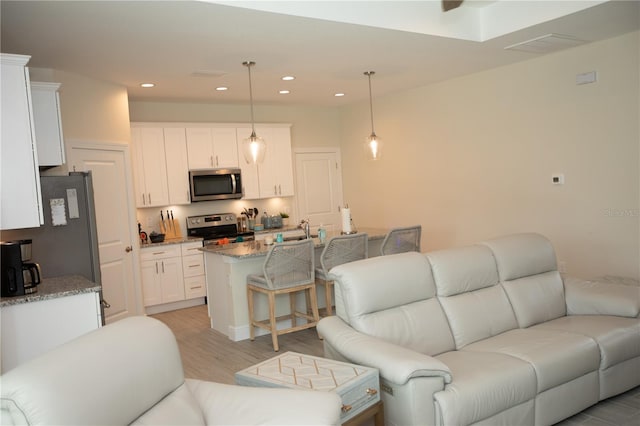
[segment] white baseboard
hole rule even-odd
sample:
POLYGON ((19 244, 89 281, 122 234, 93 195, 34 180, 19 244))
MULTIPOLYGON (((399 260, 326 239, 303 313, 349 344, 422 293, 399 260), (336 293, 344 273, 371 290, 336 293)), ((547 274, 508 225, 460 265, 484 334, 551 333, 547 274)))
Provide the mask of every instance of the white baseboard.
POLYGON ((147 315, 152 315, 156 314, 185 308, 192 307, 205 304, 205 299, 203 297, 198 298, 180 301, 146 307, 145 311, 147 315))
MULTIPOLYGON (((250 331, 248 323, 247 325, 239 326, 235 327, 233 326, 229 326, 227 335, 231 341, 239 341, 246 340, 250 339, 250 331)), ((292 321, 286 319, 276 322, 277 329, 282 329, 290 327, 292 321)), ((255 327, 255 336, 260 336, 270 334, 268 331, 258 327, 255 327)), ((307 321, 301 318, 297 318, 300 323, 301 324, 307 321)))

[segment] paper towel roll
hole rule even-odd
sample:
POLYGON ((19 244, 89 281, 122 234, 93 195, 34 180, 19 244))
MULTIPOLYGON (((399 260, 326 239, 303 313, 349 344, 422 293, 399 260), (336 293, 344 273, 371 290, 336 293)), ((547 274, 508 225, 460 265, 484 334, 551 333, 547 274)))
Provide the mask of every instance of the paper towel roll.
POLYGON ((352 232, 351 223, 351 217, 350 208, 344 207, 341 209, 342 227, 342 232, 346 234, 348 234, 352 232))

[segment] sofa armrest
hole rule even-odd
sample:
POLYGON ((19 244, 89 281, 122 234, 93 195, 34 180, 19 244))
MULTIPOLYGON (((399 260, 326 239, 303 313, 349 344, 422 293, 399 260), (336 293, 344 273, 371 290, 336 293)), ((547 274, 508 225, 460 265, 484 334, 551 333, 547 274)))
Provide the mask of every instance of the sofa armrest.
POLYGON ((432 357, 376 338, 356 331, 337 316, 322 318, 317 327, 319 333, 329 345, 345 358, 356 364, 376 368, 380 371, 380 376, 393 383, 400 385, 407 383, 413 377, 441 377, 445 383, 450 383, 452 379, 450 370, 444 363, 432 357))
POLYGON ((565 295, 568 315, 609 315, 627 317, 638 317, 640 310, 640 287, 618 284, 607 282, 589 281, 571 277, 564 278, 565 295))
POLYGON ((190 379, 185 382, 201 407, 206 425, 340 425, 340 418, 342 403, 340 396, 333 392, 299 390, 280 388, 263 388, 231 385, 190 379))

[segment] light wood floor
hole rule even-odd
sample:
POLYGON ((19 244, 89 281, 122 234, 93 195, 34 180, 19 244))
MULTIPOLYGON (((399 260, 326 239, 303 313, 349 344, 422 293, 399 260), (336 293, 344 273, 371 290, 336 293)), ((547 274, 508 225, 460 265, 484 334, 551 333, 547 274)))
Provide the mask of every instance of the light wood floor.
MULTIPOLYGON (((209 328, 209 319, 205 305, 159 314, 153 316, 168 325, 175 334, 180 350, 186 377, 223 383, 233 384, 235 372, 272 357, 276 354, 273 350, 270 335, 259 336, 254 342, 249 341, 233 342, 225 336, 209 328)), ((640 386, 625 393, 599 403, 555 426, 640 426, 640 386)), ((314 328, 285 335, 279 337, 280 352, 292 351, 319 356, 323 356, 322 342, 318 337, 314 328)))

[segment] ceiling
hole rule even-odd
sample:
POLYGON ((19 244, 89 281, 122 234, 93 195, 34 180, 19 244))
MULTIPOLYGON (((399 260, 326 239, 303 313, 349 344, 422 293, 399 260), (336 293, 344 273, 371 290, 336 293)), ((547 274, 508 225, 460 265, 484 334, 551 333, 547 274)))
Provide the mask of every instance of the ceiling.
POLYGON ((242 61, 253 60, 257 64, 252 70, 254 99, 257 104, 338 106, 368 100, 368 86, 364 71, 375 70, 372 82, 374 97, 404 90, 532 58, 540 54, 503 49, 510 45, 552 33, 592 42, 640 29, 640 9, 638 1, 539 1, 510 0, 488 1, 466 0, 460 8, 443 13, 439 1, 299 1, 261 2, 227 1, 16 1, 1 0, 1 52, 32 55, 29 66, 66 71, 126 86, 131 100, 166 100, 223 103, 246 103, 248 99, 248 75, 242 61), (152 82, 157 85, 149 90, 139 87, 142 82, 152 82), (280 79, 287 74, 297 78, 287 82, 280 79), (215 91, 218 86, 228 86, 228 91, 215 91), (291 91, 286 95, 278 94, 283 88, 291 91), (345 93, 344 97, 334 97, 337 92, 345 93))

